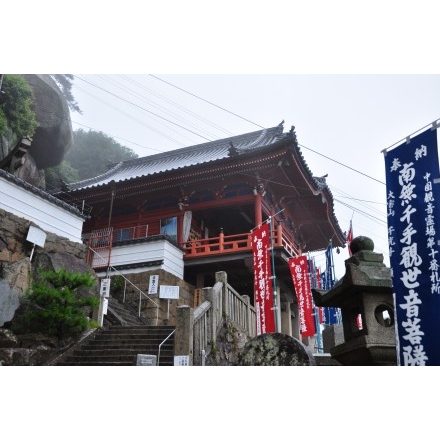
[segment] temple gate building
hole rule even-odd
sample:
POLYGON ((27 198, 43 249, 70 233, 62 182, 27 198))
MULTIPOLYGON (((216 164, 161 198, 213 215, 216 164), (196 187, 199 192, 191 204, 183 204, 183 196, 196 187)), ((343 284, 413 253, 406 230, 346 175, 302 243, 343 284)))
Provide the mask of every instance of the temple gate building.
POLYGON ((113 269, 128 277, 135 273, 151 273, 160 269, 193 286, 195 290, 213 284, 216 272, 223 271, 228 274, 228 281, 239 294, 249 296, 252 304, 254 298, 254 279, 251 231, 264 222, 269 222, 271 227, 273 271, 279 303, 278 316, 282 332, 300 339, 297 302, 287 259, 309 252, 324 250, 331 240, 334 247, 345 247, 346 239, 334 214, 333 197, 323 177, 315 177, 307 165, 299 148, 294 128, 285 133, 282 123, 274 127, 114 164, 102 175, 65 186, 57 196, 88 214, 83 231, 83 240, 89 247, 88 261, 100 277, 106 277, 113 269))

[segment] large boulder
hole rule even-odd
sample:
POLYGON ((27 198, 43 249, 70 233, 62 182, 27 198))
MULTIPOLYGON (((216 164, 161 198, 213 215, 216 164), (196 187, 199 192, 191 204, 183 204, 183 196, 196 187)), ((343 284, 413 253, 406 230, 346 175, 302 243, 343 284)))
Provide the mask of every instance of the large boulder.
POLYGON ((15 312, 19 306, 19 294, 17 289, 10 287, 8 283, 4 280, 0 279, 0 327, 2 327, 5 322, 11 321, 14 316, 15 312))
POLYGON ((55 166, 61 163, 66 153, 73 144, 73 135, 69 109, 66 99, 51 76, 46 74, 41 75, 37 74, 24 74, 23 76, 30 86, 33 92, 34 98, 34 109, 39 126, 36 130, 32 139, 32 143, 29 149, 29 153, 33 158, 38 169, 43 169, 55 166))
POLYGON ((238 366, 316 366, 313 354, 299 341, 291 336, 279 333, 265 333, 254 338, 249 341, 242 350, 239 356, 238 366))

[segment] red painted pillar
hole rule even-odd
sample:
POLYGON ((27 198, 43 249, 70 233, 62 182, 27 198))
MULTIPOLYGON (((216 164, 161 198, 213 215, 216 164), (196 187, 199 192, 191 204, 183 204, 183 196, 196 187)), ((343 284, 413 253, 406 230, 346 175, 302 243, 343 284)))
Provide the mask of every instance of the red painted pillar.
POLYGON ((255 196, 255 226, 258 226, 262 224, 262 198, 261 194, 257 193, 255 196))

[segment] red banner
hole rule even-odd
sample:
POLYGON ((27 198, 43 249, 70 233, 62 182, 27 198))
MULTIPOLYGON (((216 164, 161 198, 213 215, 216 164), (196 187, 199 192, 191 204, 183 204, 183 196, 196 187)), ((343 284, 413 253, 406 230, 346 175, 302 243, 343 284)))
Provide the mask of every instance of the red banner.
POLYGON ((257 335, 275 332, 275 321, 274 312, 272 275, 270 253, 270 238, 269 225, 266 223, 252 231, 253 264, 254 272, 254 288, 257 328, 257 335))
POLYGON ((306 256, 300 256, 289 259, 289 265, 297 297, 300 320, 300 329, 302 337, 312 336, 316 334, 316 331, 313 312, 313 305, 310 281, 309 274, 308 261, 306 256))

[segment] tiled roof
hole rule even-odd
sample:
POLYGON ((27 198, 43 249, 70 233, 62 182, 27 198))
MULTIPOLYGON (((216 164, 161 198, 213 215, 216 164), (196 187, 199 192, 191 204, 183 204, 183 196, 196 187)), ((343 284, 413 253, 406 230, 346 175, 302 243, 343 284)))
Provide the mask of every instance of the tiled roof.
POLYGON ((232 137, 165 152, 149 156, 122 162, 116 164, 103 174, 93 178, 67 185, 70 191, 106 185, 112 181, 119 182, 192 166, 211 162, 233 156, 248 153, 253 150, 273 144, 288 136, 288 133, 283 133, 283 125, 278 126, 232 137))

